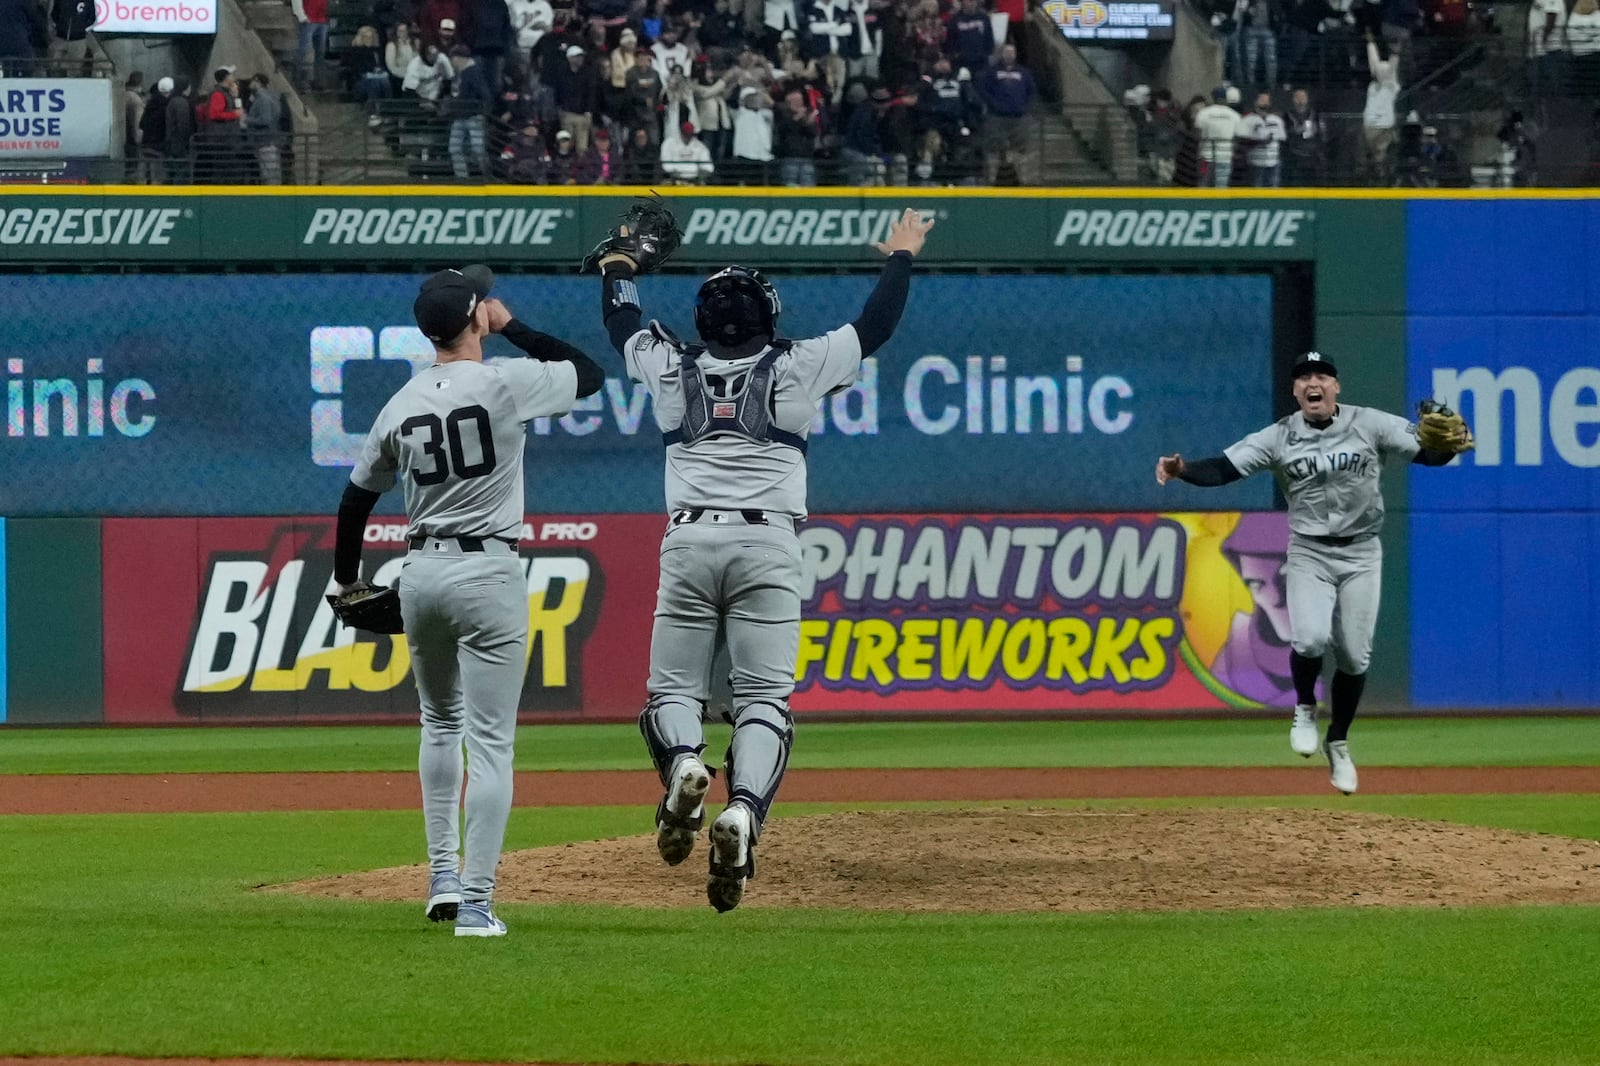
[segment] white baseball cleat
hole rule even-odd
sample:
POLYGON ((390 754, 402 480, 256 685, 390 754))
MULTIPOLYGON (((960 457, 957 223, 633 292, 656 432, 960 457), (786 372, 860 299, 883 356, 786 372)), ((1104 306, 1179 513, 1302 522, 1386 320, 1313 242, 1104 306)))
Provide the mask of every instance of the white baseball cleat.
POLYGON ((1358 785, 1357 771, 1349 752, 1347 741, 1330 741, 1323 744, 1323 751, 1328 760, 1330 768, 1330 780, 1334 788, 1347 795, 1356 793, 1358 785))
POLYGON ((707 885, 708 900, 719 913, 734 909, 740 903, 746 879, 754 876, 753 841, 754 829, 752 812, 743 803, 732 803, 713 822, 710 831, 710 872, 707 885))
POLYGON ((669 787, 657 810, 657 836, 658 850, 668 865, 678 865, 692 853, 697 834, 704 822, 704 798, 709 788, 710 774, 699 758, 688 753, 677 760, 669 778, 669 787))
POLYGON ((1319 738, 1317 726, 1317 709, 1315 705, 1295 705, 1290 737, 1291 749, 1297 754, 1308 758, 1317 753, 1319 746, 1319 738))

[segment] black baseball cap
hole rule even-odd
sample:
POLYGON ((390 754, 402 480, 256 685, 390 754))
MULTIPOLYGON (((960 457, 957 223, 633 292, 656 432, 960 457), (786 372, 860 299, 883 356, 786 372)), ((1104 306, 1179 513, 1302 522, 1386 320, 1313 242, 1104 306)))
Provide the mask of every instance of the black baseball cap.
POLYGON ((1321 356, 1320 352, 1310 351, 1299 357, 1292 371, 1292 378, 1296 379, 1306 375, 1318 373, 1337 378, 1338 374, 1336 366, 1321 356))
POLYGON ((471 265, 459 269, 447 269, 434 274, 424 282, 414 303, 413 312, 418 327, 429 340, 442 344, 452 341, 467 329, 480 302, 490 294, 494 280, 493 272, 484 265, 471 265))

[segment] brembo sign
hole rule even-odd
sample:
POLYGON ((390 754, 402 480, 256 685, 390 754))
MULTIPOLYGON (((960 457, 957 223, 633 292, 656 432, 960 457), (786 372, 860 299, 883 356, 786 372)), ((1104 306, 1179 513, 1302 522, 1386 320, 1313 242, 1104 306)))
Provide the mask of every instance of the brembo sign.
POLYGON ((96 32, 143 34, 215 34, 217 29, 217 0, 96 0, 96 15, 95 28, 96 32))

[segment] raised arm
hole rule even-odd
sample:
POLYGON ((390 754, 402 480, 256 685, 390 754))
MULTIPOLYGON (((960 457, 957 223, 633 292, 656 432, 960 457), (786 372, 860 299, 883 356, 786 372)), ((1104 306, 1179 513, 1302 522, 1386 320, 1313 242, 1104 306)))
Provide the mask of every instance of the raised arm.
POLYGON ((852 323, 859 339, 863 358, 872 354, 888 340, 897 326, 904 309, 908 293, 912 259, 923 247, 927 233, 934 225, 934 219, 923 220, 915 209, 908 208, 892 226, 886 240, 874 246, 888 257, 878 282, 857 319, 852 323))
POLYGON ((580 350, 564 341, 531 328, 513 317, 503 303, 494 298, 486 301, 489 313, 491 332, 496 332, 515 345, 531 358, 541 362, 569 362, 573 364, 577 381, 576 396, 584 397, 599 391, 604 382, 604 373, 601 367, 580 350))
POLYGON ((626 256, 614 255, 602 260, 602 310, 604 324, 612 345, 622 355, 627 341, 642 328, 642 317, 633 264, 626 256))
POLYGON ((1243 475, 1225 455, 1193 461, 1184 460, 1181 454, 1160 457, 1156 469, 1156 479, 1159 485, 1164 485, 1173 478, 1202 487, 1218 487, 1240 480, 1243 475))

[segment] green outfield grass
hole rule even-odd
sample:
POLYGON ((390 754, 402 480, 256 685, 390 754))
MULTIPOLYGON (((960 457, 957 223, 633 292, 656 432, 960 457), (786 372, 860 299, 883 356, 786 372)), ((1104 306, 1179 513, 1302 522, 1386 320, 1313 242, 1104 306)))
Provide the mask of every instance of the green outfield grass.
MULTIPOLYGON (((422 920, 420 905, 318 901, 253 892, 254 885, 420 860, 420 816, 410 811, 273 814, 0 818, 9 872, 0 882, 0 905, 7 919, 0 979, 0 1054, 264 1055, 624 1062, 995 1066, 1074 1062, 1571 1063, 1600 1061, 1593 1025, 1600 989, 1600 908, 1423 909, 977 917, 810 911, 776 912, 513 906, 502 909, 513 934, 502 941, 459 941, 422 920)), ((1600 826, 1593 797, 1337 797, 1253 802, 1364 809, 1597 836, 1600 826)), ((641 831, 650 813, 637 808, 517 809, 507 845, 521 847, 641 831)), ((830 808, 789 804, 776 817, 830 808)))
MULTIPOLYGON (((792 765, 799 768, 1185 766, 1282 765, 1287 721, 1178 721, 1072 722, 800 723, 792 765)), ((415 768, 417 731, 414 727, 346 727, 0 730, 0 773, 149 773, 308 770, 410 770, 415 768)), ((1362 766, 1589 765, 1600 763, 1600 718, 1479 718, 1361 719, 1351 737, 1362 766)), ((519 731, 517 767, 525 770, 638 769, 646 763, 641 739, 632 725, 533 725, 519 731)), ((713 733, 712 752, 720 753, 726 732, 713 733)))

